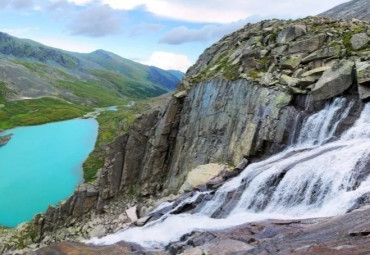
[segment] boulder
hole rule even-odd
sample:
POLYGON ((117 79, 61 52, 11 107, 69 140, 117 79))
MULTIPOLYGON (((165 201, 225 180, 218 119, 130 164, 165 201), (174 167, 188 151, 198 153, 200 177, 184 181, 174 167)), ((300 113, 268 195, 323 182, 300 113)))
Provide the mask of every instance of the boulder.
POLYGON ((260 84, 268 86, 274 82, 274 78, 272 73, 262 73, 259 80, 260 84))
POLYGON ((306 77, 299 79, 298 80, 297 86, 301 88, 305 88, 315 83, 319 78, 315 78, 318 76, 309 76, 307 77, 306 77))
POLYGON ((292 54, 299 53, 310 53, 315 51, 319 49, 322 45, 325 40, 325 35, 323 34, 321 34, 314 37, 303 40, 291 43, 289 47, 288 53, 292 54))
POLYGON ((357 75, 358 89, 359 95, 362 100, 366 100, 370 98, 370 63, 366 62, 358 62, 360 63, 356 63, 357 71, 357 75))
POLYGON ((292 55, 287 57, 286 57, 281 60, 281 68, 284 69, 288 69, 293 70, 301 63, 302 59, 303 58, 299 55, 292 55))
POLYGON ((127 215, 127 216, 131 221, 132 222, 136 222, 138 220, 137 207, 138 206, 133 206, 135 207, 132 207, 128 209, 125 211, 127 215))
POLYGON ((370 83, 370 63, 368 62, 359 62, 357 63, 356 64, 357 76, 357 80, 359 84, 361 84, 370 83))
POLYGON ((366 33, 360 33, 352 36, 350 41, 353 49, 355 50, 359 50, 365 48, 368 44, 370 40, 370 39, 366 33))
POLYGON ((12 134, 8 134, 10 135, 0 136, 0 147, 6 145, 10 140, 12 136, 12 134))
POLYGON ((236 167, 237 170, 243 170, 248 166, 249 162, 249 160, 245 158, 243 158, 243 159, 236 167))
POLYGON ((320 75, 325 71, 331 68, 330 66, 324 66, 316 68, 315 68, 302 74, 302 77, 306 77, 314 75, 316 75, 320 74, 320 75))
POLYGON ((322 76, 316 84, 312 92, 314 100, 319 100, 328 99, 337 96, 341 94, 345 91, 354 83, 355 75, 354 70, 355 72, 355 68, 354 62, 346 60, 342 60, 331 67, 333 68, 326 70, 322 76))
POLYGON ((92 237, 100 238, 106 235, 107 234, 107 230, 105 229, 103 225, 99 225, 95 226, 90 232, 89 235, 92 237))
POLYGON ((358 88, 359 96, 361 100, 366 100, 370 99, 370 86, 365 85, 361 84, 358 84, 358 88))
POLYGON ((287 45, 283 45, 279 46, 271 50, 271 55, 281 55, 285 52, 288 47, 287 45))
POLYGON ((280 79, 280 83, 287 85, 290 87, 294 87, 298 84, 299 80, 297 78, 293 78, 287 75, 283 74, 280 79))
POLYGON ((180 190, 180 192, 189 191, 197 187, 203 186, 204 185, 217 176, 223 171, 227 169, 226 165, 212 163, 211 164, 201 165, 190 171, 185 182, 182 186, 180 190))
POLYGON ((335 45, 337 46, 328 47, 320 49, 314 52, 306 57, 302 60, 302 63, 307 63, 316 60, 328 58, 339 58, 341 54, 341 46, 339 45, 335 45))
POLYGON ((277 43, 281 44, 290 42, 301 36, 305 35, 307 33, 306 28, 306 26, 302 25, 294 25, 288 27, 279 33, 277 39, 277 43))

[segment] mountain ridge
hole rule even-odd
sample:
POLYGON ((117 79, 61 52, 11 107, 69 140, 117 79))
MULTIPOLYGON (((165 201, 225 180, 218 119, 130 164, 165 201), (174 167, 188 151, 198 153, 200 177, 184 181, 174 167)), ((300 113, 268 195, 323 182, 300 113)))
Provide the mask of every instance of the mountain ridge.
POLYGON ((46 96, 60 96, 60 94, 67 99, 72 99, 66 94, 74 92, 63 93, 65 88, 61 89, 56 86, 51 86, 50 83, 56 83, 60 80, 93 82, 97 81, 101 83, 102 87, 106 87, 117 92, 119 97, 131 97, 130 93, 119 89, 119 87, 131 86, 131 92, 135 91, 137 87, 140 91, 131 96, 135 98, 143 98, 155 96, 162 94, 174 89, 180 78, 167 71, 155 68, 157 71, 156 76, 151 73, 154 67, 150 67, 119 56, 119 55, 103 50, 99 50, 89 53, 79 53, 62 50, 44 45, 32 40, 16 38, 5 33, 0 32, 0 61, 3 65, 9 67, 3 69, 0 75, 0 80, 8 84, 8 88, 15 91, 14 96, 11 100, 18 99, 25 97, 34 98, 46 96), (48 74, 44 72, 36 66, 41 64, 50 69, 48 74), (107 72, 115 73, 114 77, 120 80, 107 79, 107 72), (24 86, 19 80, 28 80, 28 85, 24 86), (51 70, 60 75, 49 75, 51 70), (106 55, 101 58, 102 53, 106 55), (103 78, 101 71, 105 74, 103 78), (16 73, 21 73, 21 75, 16 75, 16 73), (47 75, 47 79, 42 78, 47 75))
POLYGON ((363 20, 370 21, 370 1, 366 0, 351 0, 353 1, 346 2, 336 6, 331 9, 320 14, 317 16, 323 16, 341 19, 349 20, 354 18, 363 20))

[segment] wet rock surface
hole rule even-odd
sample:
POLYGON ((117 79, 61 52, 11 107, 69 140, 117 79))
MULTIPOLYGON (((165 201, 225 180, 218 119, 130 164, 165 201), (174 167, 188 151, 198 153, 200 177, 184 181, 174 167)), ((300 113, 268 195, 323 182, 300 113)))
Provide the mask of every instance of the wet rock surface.
POLYGON ((178 242, 170 243, 164 251, 149 251, 139 246, 132 244, 128 244, 123 242, 107 246, 94 246, 68 242, 55 244, 46 248, 41 249, 29 254, 41 255, 44 254, 53 254, 57 255, 68 254, 160 254, 192 254, 196 255, 207 254, 243 254, 266 255, 286 255, 290 254, 295 255, 343 255, 360 255, 370 253, 370 240, 368 237, 370 234, 370 208, 365 208, 342 216, 331 218, 296 220, 271 220, 245 224, 234 228, 226 229, 221 231, 193 232, 182 237, 178 242))

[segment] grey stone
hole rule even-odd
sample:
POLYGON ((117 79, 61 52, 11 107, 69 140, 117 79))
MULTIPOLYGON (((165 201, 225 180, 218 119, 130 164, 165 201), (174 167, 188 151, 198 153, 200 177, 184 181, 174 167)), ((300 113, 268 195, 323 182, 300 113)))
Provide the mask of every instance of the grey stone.
POLYGON ((12 134, 8 134, 10 135, 0 136, 0 147, 4 146, 5 145, 11 140, 12 134))
POLYGON ((239 170, 243 170, 247 167, 249 163, 248 159, 244 158, 243 159, 237 166, 236 169, 239 170))
POLYGON ((336 64, 330 69, 324 72, 323 76, 320 79, 316 84, 312 92, 314 100, 319 100, 328 99, 337 96, 341 94, 349 88, 354 82, 355 75, 354 62, 345 60, 342 60, 336 64))
POLYGON ((281 45, 283 46, 279 46, 271 50, 271 55, 281 55, 285 52, 288 47, 288 45, 281 45))
POLYGON ((302 74, 302 77, 306 77, 314 75, 321 74, 332 67, 328 66, 324 66, 322 67, 318 67, 308 71, 302 74))
POLYGON ((358 83, 361 84, 369 83, 370 81, 370 62, 358 62, 356 63, 357 79, 358 83))
POLYGON ((370 99, 370 86, 361 84, 358 84, 358 90, 360 98, 360 99, 365 100, 366 100, 370 99))
POLYGON ((311 61, 329 58, 339 58, 341 55, 341 46, 339 45, 336 46, 328 47, 320 49, 314 52, 302 60, 302 63, 306 63, 311 61))
POLYGON ((310 53, 317 50, 321 47, 322 47, 323 43, 325 40, 325 36, 324 34, 320 34, 311 38, 306 39, 291 43, 289 46, 288 53, 292 54, 299 53, 310 53))
POLYGON ((305 35, 307 31, 306 30, 306 26, 300 25, 294 25, 288 27, 279 33, 278 37, 277 38, 277 43, 281 44, 286 43, 292 41, 301 36, 305 35))
POLYGON ((127 216, 131 221, 132 222, 136 222, 138 220, 137 207, 138 206, 133 206, 135 207, 132 207, 128 209, 125 211, 127 216))
POLYGON ((281 64, 281 68, 284 69, 288 69, 293 70, 297 67, 298 67, 302 60, 302 57, 299 55, 290 55, 292 56, 285 57, 282 59, 281 64))
POLYGON ((366 47, 368 44, 370 40, 370 39, 366 33, 360 33, 352 36, 350 41, 353 49, 355 50, 359 50, 366 47))
POLYGON ((290 76, 284 74, 284 75, 281 76, 280 82, 283 84, 287 85, 291 87, 295 87, 298 84, 299 80, 300 79, 290 77, 290 76))

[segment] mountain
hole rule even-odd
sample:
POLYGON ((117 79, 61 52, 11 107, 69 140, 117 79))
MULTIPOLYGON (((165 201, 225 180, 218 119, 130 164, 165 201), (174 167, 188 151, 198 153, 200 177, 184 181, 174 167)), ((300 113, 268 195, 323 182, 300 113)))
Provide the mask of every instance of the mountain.
POLYGON ((143 65, 106 51, 100 50, 87 54, 74 53, 46 46, 30 40, 16 38, 4 33, 0 33, 0 80, 5 83, 8 90, 7 97, 10 101, 25 98, 35 98, 48 96, 56 97, 80 104, 101 106, 114 104, 116 102, 130 98, 138 99, 158 96, 174 89, 182 76, 172 74, 172 72, 153 67, 143 65))
POLYGON ((340 19, 344 19, 349 20, 354 18, 357 19, 366 20, 370 20, 370 1, 368 0, 353 0, 339 5, 325 12, 320 14, 319 16, 323 16, 335 18, 340 19))
POLYGON ((143 65, 106 51, 100 50, 87 54, 70 52, 46 46, 31 40, 19 39, 4 33, 0 33, 0 130, 18 126, 33 125, 79 117, 90 111, 95 107, 102 107, 116 105, 125 105, 129 101, 155 97, 173 91, 184 74, 177 72, 167 71, 154 67, 143 65))

